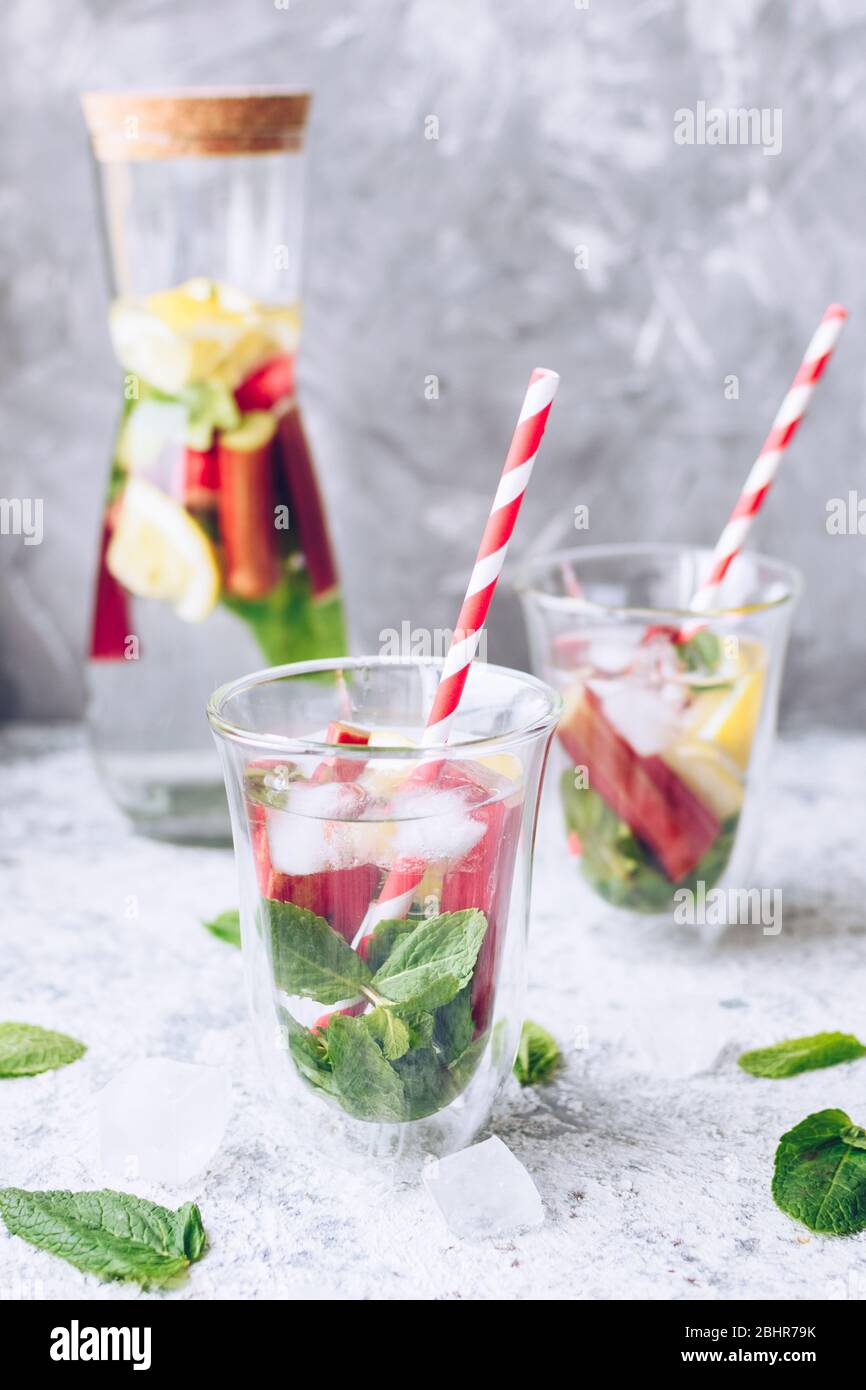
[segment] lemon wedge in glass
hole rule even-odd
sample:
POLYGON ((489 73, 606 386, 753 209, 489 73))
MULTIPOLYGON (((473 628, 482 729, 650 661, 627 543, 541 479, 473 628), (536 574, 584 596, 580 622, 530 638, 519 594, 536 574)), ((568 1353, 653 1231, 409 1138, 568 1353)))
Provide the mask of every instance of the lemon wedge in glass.
POLYGON ((214 546, 201 526, 180 504, 148 481, 133 477, 128 481, 119 505, 119 513, 106 556, 108 571, 135 596, 165 600, 172 603, 179 617, 188 622, 200 622, 211 612, 219 597, 221 582, 220 570, 214 546))

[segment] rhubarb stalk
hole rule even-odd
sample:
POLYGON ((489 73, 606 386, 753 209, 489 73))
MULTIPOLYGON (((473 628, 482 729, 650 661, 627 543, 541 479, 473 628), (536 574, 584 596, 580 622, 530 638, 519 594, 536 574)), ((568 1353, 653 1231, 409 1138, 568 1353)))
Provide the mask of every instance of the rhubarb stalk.
POLYGON ((590 786, 656 855, 669 879, 675 883, 689 875, 717 839, 721 828, 719 820, 659 756, 640 757, 607 719, 596 694, 584 687, 575 700, 568 705, 559 726, 558 737, 575 765, 587 767, 590 786))
POLYGON ((276 427, 274 418, 266 412, 252 412, 244 416, 238 429, 221 435, 216 446, 219 483, 219 524, 225 554, 226 588, 230 594, 249 600, 261 598, 273 588, 279 578, 280 564, 275 524, 272 444, 276 427))
POLYGON ((294 401, 278 421, 277 451, 289 500, 292 519, 306 563, 313 598, 325 598, 336 589, 338 582, 335 562, 314 466, 297 405, 294 401))
POLYGON ((90 652, 92 660, 118 660, 124 658, 127 638, 130 631, 130 624, 126 591, 108 570, 106 556, 112 533, 111 521, 106 517, 103 524, 98 567, 90 652))

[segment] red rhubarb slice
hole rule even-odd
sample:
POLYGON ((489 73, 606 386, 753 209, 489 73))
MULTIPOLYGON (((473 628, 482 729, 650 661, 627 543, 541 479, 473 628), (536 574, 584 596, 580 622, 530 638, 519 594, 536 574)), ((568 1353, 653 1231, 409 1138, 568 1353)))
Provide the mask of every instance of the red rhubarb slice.
MULTIPOLYGON (((359 776, 364 766, 364 762, 343 758, 326 758, 316 767, 311 780, 316 782, 329 781, 352 782, 359 776)), ((325 742, 345 745, 364 746, 368 744, 371 732, 362 728, 331 720, 326 731, 325 742)))
POLYGON ((558 729, 558 737, 575 765, 587 766, 590 786, 656 855, 670 880, 675 883, 689 875, 716 840, 721 829, 719 820, 659 756, 639 757, 606 717, 596 693, 584 687, 567 707, 558 729))
POLYGON ((94 604, 90 652, 91 660, 122 660, 126 653, 126 640, 131 630, 126 591, 107 568, 106 557, 113 530, 107 517, 103 524, 100 548, 94 604))
POLYGON ((217 506, 219 489, 219 466, 216 446, 204 452, 187 447, 185 451, 184 464, 185 481, 184 490, 186 506, 192 509, 209 509, 217 506))
POLYGON ((484 1031, 489 1025, 506 931, 511 890, 521 823, 521 805, 508 805, 504 799, 489 801, 490 791, 474 781, 467 771, 453 763, 445 765, 439 785, 462 790, 475 804, 469 815, 485 824, 485 832, 469 852, 446 873, 442 884, 440 911, 448 912, 475 907, 486 914, 488 925, 476 963, 471 986, 473 1015, 478 1033, 484 1031))
POLYGON ((273 588, 279 578, 280 567, 274 509, 273 442, 276 426, 274 418, 266 412, 252 412, 243 418, 239 429, 219 435, 217 447, 219 486, 219 526, 225 555, 226 587, 231 594, 247 600, 261 598, 273 588))
POLYGON ((240 410, 244 412, 272 409, 278 402, 292 396, 294 392, 294 358, 283 353, 264 362, 248 375, 235 391, 235 399, 240 410))
POLYGON ((289 499, 290 513, 305 560, 313 598, 321 598, 332 593, 338 583, 335 561, 314 466, 297 406, 293 403, 279 419, 277 439, 277 453, 289 499))

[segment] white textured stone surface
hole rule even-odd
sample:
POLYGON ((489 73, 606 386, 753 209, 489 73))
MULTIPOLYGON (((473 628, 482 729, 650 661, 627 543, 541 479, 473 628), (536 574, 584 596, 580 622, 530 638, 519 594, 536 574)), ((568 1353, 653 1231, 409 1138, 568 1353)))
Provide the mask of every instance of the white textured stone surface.
MULTIPOLYGON (((353 1175, 325 1185, 314 1158, 278 1137, 253 1081, 239 954, 205 933, 199 921, 237 901, 231 854, 160 846, 132 837, 104 801, 76 734, 17 729, 0 740, 2 959, 0 1014, 69 1031, 89 1044, 84 1060, 43 1078, 0 1081, 0 1174, 4 1183, 33 1187, 90 1186, 90 1122, 95 1094, 123 1065, 148 1054, 226 1066, 232 1076, 234 1105, 224 1144, 204 1176, 181 1190, 138 1188, 159 1201, 199 1200, 211 1247, 174 1298, 261 1297, 476 1299, 662 1298, 691 1299, 841 1297, 866 1290, 866 1238, 841 1241, 809 1236, 774 1208, 768 1191, 773 1152, 780 1133, 814 1109, 840 1105, 862 1123, 866 1114, 866 1063, 775 1082, 750 1079, 734 1065, 740 1048, 827 1027, 863 1031, 864 886, 862 789, 866 775, 866 741, 818 736, 781 746, 759 881, 784 890, 784 929, 778 938, 740 927, 711 947, 680 930, 624 925, 585 905, 552 824, 543 829, 536 885, 528 1013, 553 1029, 566 1047, 566 1066, 555 1084, 534 1090, 507 1089, 492 1126, 532 1173, 545 1205, 544 1227, 512 1238, 464 1244, 448 1233, 421 1184, 391 1187, 353 1175), (686 1032, 701 1026, 695 998, 704 1004, 712 1046, 695 1036, 695 1066, 659 1067, 644 1044, 653 1019, 683 1017, 686 1032)), ((0 1296, 139 1298, 135 1285, 105 1286, 0 1231, 0 1296)))

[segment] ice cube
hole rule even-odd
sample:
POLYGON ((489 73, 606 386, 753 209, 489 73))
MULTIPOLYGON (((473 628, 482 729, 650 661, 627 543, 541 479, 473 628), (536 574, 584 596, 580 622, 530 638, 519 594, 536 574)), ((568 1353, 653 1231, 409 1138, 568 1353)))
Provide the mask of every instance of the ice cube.
POLYGON ((407 792, 394 801, 394 807, 399 813, 393 847, 399 855, 431 863, 461 860, 477 843, 486 830, 486 823, 469 815, 465 796, 459 791, 428 788, 407 792))
POLYGON ((544 1219, 541 1198, 529 1173, 505 1144, 494 1135, 485 1141, 434 1162, 423 1173, 424 1184, 438 1206, 449 1228, 460 1238, 476 1239, 541 1225, 544 1219))
POLYGON ((590 680, 587 685, 598 696, 606 717, 639 756, 651 756, 659 753, 673 742, 681 730, 680 713, 661 689, 649 687, 638 681, 624 679, 590 680))
POLYGON ((364 813, 368 799, 362 788, 350 783, 320 783, 304 782, 290 788, 283 811, 274 811, 268 814, 268 836, 270 859, 274 868, 288 875, 299 876, 350 866, 357 861, 352 832, 352 820, 364 813))
POLYGON ((115 1076, 97 1096, 97 1123, 101 1169, 117 1178, 131 1180, 138 1178, 177 1186, 186 1182, 205 1167, 221 1143, 230 1112, 230 1083, 227 1074, 219 1068, 177 1062, 165 1057, 140 1059, 115 1076))

